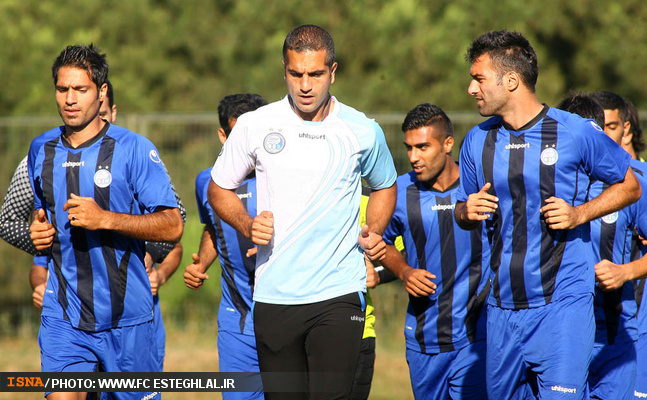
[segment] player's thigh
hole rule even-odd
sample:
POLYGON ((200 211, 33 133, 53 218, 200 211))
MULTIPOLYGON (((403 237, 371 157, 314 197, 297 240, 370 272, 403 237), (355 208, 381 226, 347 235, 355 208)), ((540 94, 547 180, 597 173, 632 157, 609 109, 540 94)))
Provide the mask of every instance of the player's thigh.
POLYGON ((488 396, 492 399, 521 399, 532 398, 532 391, 528 381, 527 367, 524 358, 522 345, 518 335, 518 325, 517 321, 521 316, 518 311, 506 309, 488 305, 487 312, 486 365, 486 383, 488 396))
POLYGON ((217 343, 219 359, 219 372, 259 372, 259 368, 255 337, 234 332, 226 331, 219 331, 218 336, 217 343))
POLYGON ((481 400, 484 394, 487 390, 485 373, 486 367, 486 340, 480 340, 466 346, 462 349, 456 350, 456 354, 450 366, 449 387, 449 398, 456 400, 481 400))
POLYGON ((570 297, 553 302, 546 306, 548 311, 535 321, 531 321, 525 325, 524 347, 528 360, 537 376, 537 382, 540 398, 573 398, 573 393, 578 397, 587 395, 588 390, 587 379, 589 366, 593 349, 593 344, 595 332, 595 321, 593 313, 593 298, 591 294, 580 298, 570 297))
POLYGON ((41 352, 41 372, 95 372, 99 361, 98 354, 101 350, 101 340, 97 335, 74 328, 68 321, 52 317, 42 316, 38 339, 41 352))
POLYGON ((155 333, 155 328, 153 320, 142 324, 111 329, 106 332, 105 348, 101 356, 101 361, 104 371, 109 372, 159 372, 159 362, 157 341, 155 333))
POLYGON ((313 307, 313 318, 315 322, 311 327, 306 338, 306 348, 311 398, 349 398, 351 390, 359 356, 364 327, 363 293, 352 293, 316 304, 317 313, 313 307), (325 389, 328 393, 321 393, 325 389))
POLYGON ((636 379, 636 353, 635 342, 624 342, 601 346, 595 346, 589 372, 588 383, 589 381, 589 390, 592 398, 607 399, 628 400, 634 398, 634 390, 636 379))
POLYGON ((450 371, 449 367, 453 359, 453 352, 432 354, 427 354, 407 349, 406 352, 406 358, 410 373, 410 378, 413 392, 415 399, 419 400, 424 399, 449 399, 449 381, 450 371))
POLYGON ((375 355, 375 337, 367 337, 362 339, 359 356, 357 364, 357 368, 353 382, 353 386, 351 396, 351 400, 363 400, 368 399, 369 395, 374 371, 375 355))
POLYGON ((636 368, 635 397, 640 398, 647 399, 647 333, 640 335, 636 343, 637 363, 636 368))

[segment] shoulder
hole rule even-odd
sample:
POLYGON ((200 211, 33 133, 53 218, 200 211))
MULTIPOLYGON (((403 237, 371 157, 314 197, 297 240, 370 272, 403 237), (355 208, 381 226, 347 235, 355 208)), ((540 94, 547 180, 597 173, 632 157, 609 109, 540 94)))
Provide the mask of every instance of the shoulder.
POLYGON ((338 108, 337 116, 348 125, 355 129, 362 129, 375 132, 377 130, 381 131, 379 124, 372 118, 367 117, 366 114, 335 99, 336 105, 338 108))
POLYGON ((604 134, 604 130, 593 120, 584 118, 576 114, 561 110, 556 108, 550 107, 545 117, 555 120, 559 127, 559 133, 568 133, 576 136, 581 135, 587 135, 593 133, 597 135, 604 134))
POLYGON ((406 191, 408 187, 416 183, 417 182, 417 178, 414 171, 410 171, 410 172, 398 176, 397 180, 396 180, 398 191, 406 191))
POLYGON ((258 125, 266 125, 273 121, 280 120, 290 113, 291 111, 287 97, 286 98, 273 102, 241 115, 237 120, 236 127, 240 125, 243 127, 252 127, 258 125))
POLYGON ((211 172, 212 168, 207 168, 200 172, 197 176, 195 182, 196 188, 201 188, 208 184, 210 179, 211 179, 211 172))
POLYGON ((42 147, 46 143, 52 140, 59 138, 64 130, 64 126, 59 126, 43 133, 34 139, 31 144, 30 149, 36 149, 42 147))

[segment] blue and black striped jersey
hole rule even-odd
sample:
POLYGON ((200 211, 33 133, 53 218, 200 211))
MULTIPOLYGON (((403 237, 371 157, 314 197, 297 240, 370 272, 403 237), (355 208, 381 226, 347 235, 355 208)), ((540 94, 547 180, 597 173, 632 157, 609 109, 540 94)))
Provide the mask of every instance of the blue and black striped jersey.
POLYGON ((485 314, 482 310, 489 290, 489 260, 490 248, 485 227, 469 231, 463 230, 456 223, 454 217, 458 181, 444 192, 429 190, 419 183, 414 172, 399 176, 397 183, 397 201, 393 217, 385 232, 384 239, 389 244, 393 244, 396 237, 402 235, 408 263, 412 268, 424 269, 436 275, 434 281, 437 285, 436 293, 427 297, 410 297, 405 324, 405 335, 407 348, 429 354, 457 350, 480 338, 484 338, 485 328, 485 314))
MULTIPOLYGON (((245 252, 255 246, 253 242, 221 219, 213 211, 208 201, 207 194, 208 186, 211 179, 211 167, 202 171, 196 179, 196 196, 200 217, 202 223, 211 225, 215 228, 216 238, 215 246, 219 257, 222 270, 221 281, 221 289, 222 295, 218 315, 218 322, 219 330, 231 331, 254 336, 254 331, 251 312, 255 270, 256 256, 247 257, 245 252)), ((240 187, 235 191, 248 213, 253 219, 256 215, 256 178, 251 178, 244 181, 240 187)))
POLYGON ((590 243, 590 229, 587 223, 568 231, 549 229, 539 211, 547 199, 553 196, 563 199, 574 207, 586 201, 590 180, 598 180, 610 184, 621 181, 629 168, 629 155, 607 136, 596 123, 573 114, 545 106, 541 113, 525 126, 515 131, 507 128, 500 117, 494 117, 475 127, 468 134, 461 149, 460 166, 461 182, 458 199, 465 202, 470 194, 477 192, 488 182, 493 184, 489 192, 499 198, 498 208, 491 218, 494 229, 491 265, 493 271, 491 304, 504 308, 519 309, 538 307, 568 296, 581 296, 594 290, 593 252, 590 243))
MULTIPOLYGON (((595 262, 605 259, 620 265, 630 262, 634 231, 641 235, 647 235, 647 197, 641 196, 638 202, 601 218, 591 221, 591 238, 596 257, 595 262)), ((638 335, 637 306, 633 282, 627 281, 620 289, 609 291, 604 291, 596 287, 594 307, 596 323, 596 334, 595 343, 600 344, 609 344, 632 341, 636 340, 638 335)), ((590 198, 596 198, 608 185, 597 181, 592 183, 590 190, 590 198)), ((636 161, 632 160, 630 164, 634 170, 644 190, 647 189, 647 182, 640 171, 635 169, 636 161)))
POLYGON ((153 212, 159 207, 178 208, 169 179, 156 148, 148 139, 118 126, 106 124, 99 134, 79 147, 73 149, 62 136, 65 127, 55 128, 34 139, 30 147, 28 167, 30 180, 35 194, 34 209, 46 209, 48 219, 57 230, 48 259, 49 277, 43 303, 43 315, 64 318, 77 328, 88 331, 97 331, 142 323, 153 319, 153 300, 148 276, 144 264, 145 242, 107 230, 92 231, 70 225, 67 211, 63 211, 63 206, 73 193, 80 196, 93 198, 102 209, 120 213, 139 215, 153 212))

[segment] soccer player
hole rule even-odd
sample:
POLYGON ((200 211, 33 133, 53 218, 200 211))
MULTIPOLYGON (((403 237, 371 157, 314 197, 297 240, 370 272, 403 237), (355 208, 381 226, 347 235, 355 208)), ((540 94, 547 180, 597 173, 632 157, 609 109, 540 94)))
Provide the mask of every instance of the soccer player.
POLYGON ((643 162, 646 161, 639 157, 639 154, 645 150, 645 143, 642 134, 642 129, 640 125, 640 120, 638 111, 630 100, 624 97, 626 107, 625 111, 627 121, 630 123, 627 138, 623 138, 621 145, 632 157, 634 159, 638 159, 643 162))
MULTIPOLYGON (((627 399, 641 394, 647 396, 647 319, 644 308, 640 308, 645 295, 644 284, 647 270, 641 257, 645 255, 645 247, 641 245, 640 236, 647 237, 638 225, 637 231, 630 232, 631 238, 624 244, 624 248, 631 248, 631 255, 623 254, 624 258, 620 260, 604 261, 596 265, 596 278, 600 281, 598 288, 605 289, 604 295, 606 306, 605 315, 610 314, 613 318, 612 323, 619 325, 618 329, 626 327, 627 334, 615 340, 622 342, 617 347, 621 347, 623 339, 627 343, 630 339, 636 350, 627 348, 621 357, 615 356, 621 361, 626 361, 621 366, 611 365, 608 387, 620 391, 627 399), (622 366, 626 370, 629 365, 633 368, 631 372, 622 373, 622 366), (623 301, 618 305, 618 297, 623 301), (633 379, 628 379, 635 376, 635 385, 633 379), (610 301, 609 297, 617 301, 610 301)), ((635 108, 629 106, 625 99, 612 91, 597 91, 591 95, 603 106, 605 118, 608 116, 615 124, 605 124, 605 133, 611 136, 614 132, 613 128, 619 125, 623 126, 624 135, 615 135, 632 157, 631 165, 639 178, 647 176, 647 164, 636 159, 637 154, 632 145, 635 140, 639 149, 642 144, 638 117, 635 108)), ((645 206, 636 212, 638 222, 640 216, 645 213, 645 206)), ((617 225, 622 219, 618 218, 617 225)), ((622 398, 618 394, 615 398, 622 398)))
MULTIPOLYGON (((252 317, 252 293, 254 284, 255 256, 247 257, 246 253, 255 246, 250 240, 239 233, 215 214, 208 202, 207 194, 211 175, 211 167, 202 171, 196 178, 195 189, 200 218, 204 226, 198 254, 193 254, 193 263, 185 268, 184 278, 186 286, 192 289, 200 289, 208 276, 206 272, 218 255, 222 269, 221 280, 221 300, 218 312, 218 336, 219 372, 259 372, 258 359, 252 317)), ((238 118, 243 114, 257 109, 268 103, 258 94, 235 94, 226 96, 220 102, 218 111, 221 127, 218 131, 220 142, 224 144, 238 118)), ((250 216, 256 216, 256 179, 253 172, 236 191, 250 216)), ((222 392, 224 400, 239 399, 263 399, 263 393, 222 392)))
MULTIPOLYGON (((151 372, 159 369, 153 322, 153 297, 144 261, 145 241, 179 241, 183 230, 182 221, 169 179, 155 146, 142 136, 102 120, 99 115, 101 103, 106 101, 108 66, 105 56, 94 46, 76 45, 65 48, 54 62, 52 69, 57 106, 64 125, 46 132, 32 141, 28 161, 29 178, 35 194, 33 221, 30 227, 31 237, 37 250, 48 250, 49 277, 43 301, 39 338, 42 372, 92 372, 100 365, 105 372, 151 372)), ((112 395, 117 398, 158 398, 160 394, 117 392, 112 395)), ((48 393, 48 399, 84 398, 85 393, 48 393)))
MULTIPOLYGON (((632 282, 628 281, 615 290, 603 290, 602 286, 596 284, 594 307, 596 330, 593 354, 588 377, 591 398, 604 399, 632 399, 636 372, 636 360, 635 341, 637 337, 636 304, 632 282)), ((647 233, 647 196, 642 196, 637 202, 613 213, 591 221, 591 240, 596 258, 595 274, 616 266, 621 268, 630 261, 632 236, 634 228, 647 233)), ((605 124, 605 110, 594 97, 581 94, 576 94, 568 97, 559 104, 559 108, 593 120, 600 126, 612 126, 605 124)), ((593 181, 590 186, 589 197, 594 199, 605 187, 600 181, 593 181)), ((608 92, 605 96, 623 104, 625 102, 620 96, 608 92)), ((636 171, 644 190, 644 179, 639 178, 643 173, 636 171)), ((620 134, 617 140, 625 140, 620 134)))
POLYGON ((394 214, 384 236, 388 252, 382 263, 396 274, 404 283, 410 299, 405 323, 406 353, 414 396, 418 399, 482 399, 485 392, 485 299, 489 290, 489 244, 485 223, 481 222, 479 228, 470 231, 461 229, 455 222, 453 214, 459 182, 459 167, 450 155, 454 144, 452 123, 445 113, 437 106, 426 103, 414 107, 407 115, 402 125, 405 146, 413 170, 397 179, 398 196, 394 214), (407 257, 406 261, 393 244, 396 237, 402 235, 407 257))
MULTIPOLYGON (((293 29, 286 37, 283 48, 283 62, 288 95, 281 100, 240 117, 213 168, 208 200, 220 217, 258 245, 254 295, 254 325, 261 372, 290 372, 306 374, 310 398, 348 398, 355 373, 365 317, 366 270, 361 249, 372 259, 382 258, 386 247, 381 237, 394 208, 396 171, 379 124, 328 94, 337 69, 333 39, 326 30, 316 25, 303 25, 293 29), (257 176, 257 217, 249 216, 235 190, 255 168, 257 176), (360 229, 358 221, 363 177, 372 190, 367 210, 367 224, 360 229)), ((266 398, 305 398, 305 393, 275 394, 266 392, 266 398)))
POLYGON ((480 115, 493 117, 475 127, 467 134, 460 153, 460 184, 455 212, 457 222, 464 228, 472 228, 489 219, 493 226, 493 240, 491 256, 492 285, 487 308, 487 364, 486 377, 489 397, 493 399, 525 398, 534 395, 544 398, 581 398, 586 395, 588 367, 593 347, 595 324, 593 312, 594 260, 589 241, 590 234, 589 221, 614 212, 638 200, 641 193, 640 185, 629 165, 630 157, 593 122, 540 103, 534 91, 538 73, 536 54, 531 45, 520 33, 503 30, 486 32, 473 41, 466 54, 467 60, 471 63, 469 93, 475 97, 480 115), (609 185, 600 195, 587 201, 589 180, 599 180, 609 185))

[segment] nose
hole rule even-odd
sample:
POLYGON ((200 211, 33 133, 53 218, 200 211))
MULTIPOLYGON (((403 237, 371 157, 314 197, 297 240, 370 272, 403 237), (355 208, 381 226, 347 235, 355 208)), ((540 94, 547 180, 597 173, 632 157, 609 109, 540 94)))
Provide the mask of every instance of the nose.
POLYGON ((468 87, 468 93, 471 95, 475 95, 478 91, 478 85, 476 81, 472 79, 468 87))
POLYGON ((419 158, 417 149, 414 147, 412 147, 412 148, 408 150, 408 157, 411 164, 415 164, 418 160, 419 158))
POLYGON ((301 79, 300 82, 300 89, 302 93, 309 93, 312 89, 312 83, 310 78, 308 74, 304 74, 301 79))
POLYGON ((74 104, 77 102, 77 98, 74 90, 68 90, 66 93, 66 99, 65 99, 67 104, 74 104))

